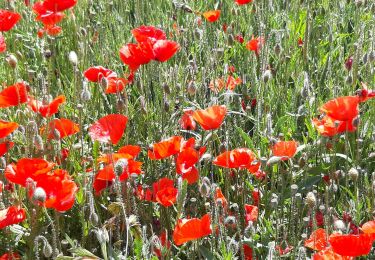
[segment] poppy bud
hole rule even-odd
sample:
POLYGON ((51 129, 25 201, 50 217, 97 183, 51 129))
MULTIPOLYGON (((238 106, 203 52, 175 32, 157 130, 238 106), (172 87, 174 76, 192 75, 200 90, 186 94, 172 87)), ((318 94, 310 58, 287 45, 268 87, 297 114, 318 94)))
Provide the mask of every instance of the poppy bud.
MULTIPOLYGON (((375 51, 371 51, 369 55, 369 60, 370 62, 374 62, 375 60, 375 51)), ((373 6, 375 7, 375 3, 373 6)))
POLYGON ((292 184, 291 187, 291 193, 293 197, 297 192, 298 190, 298 185, 294 184, 292 184))
POLYGON ((32 196, 32 200, 36 202, 44 203, 46 200, 46 195, 47 197, 45 190, 43 188, 39 187, 37 187, 34 191, 32 196))
POLYGON ((126 159, 121 159, 117 161, 114 167, 114 171, 117 176, 120 176, 128 166, 128 160, 126 159))
POLYGON ((188 93, 192 96, 195 95, 196 91, 196 87, 194 82, 192 81, 191 80, 188 84, 187 89, 188 93))
POLYGON ((11 68, 15 69, 17 65, 18 61, 15 55, 11 54, 6 57, 6 61, 11 68))
POLYGON ((35 145, 36 150, 43 150, 44 146, 43 145, 43 140, 41 136, 39 135, 35 135, 33 141, 34 147, 35 145))
POLYGON ((312 192, 308 192, 310 193, 307 193, 305 200, 306 205, 310 207, 310 208, 314 208, 316 205, 316 198, 314 193, 312 192))
POLYGON ((273 198, 272 200, 271 198, 270 205, 272 208, 276 208, 278 204, 278 199, 277 198, 273 198))
POLYGON ((266 83, 271 79, 272 79, 272 74, 271 70, 265 70, 262 76, 262 80, 266 83))
POLYGON ((280 44, 277 43, 274 48, 274 51, 277 56, 279 56, 281 52, 282 48, 281 48, 280 44))
POLYGON ((76 53, 77 52, 71 51, 69 54, 69 61, 71 62, 73 66, 77 66, 78 64, 78 57, 76 53))
POLYGON ((80 31, 83 37, 84 35, 84 38, 87 34, 87 30, 86 29, 82 27, 81 29, 80 27, 80 31))
POLYGON ((94 212, 92 212, 89 216, 89 220, 95 227, 99 222, 98 215, 94 212))
POLYGON ((358 115, 357 117, 356 117, 353 119, 352 124, 355 128, 356 127, 359 125, 360 121, 360 119, 358 115))
POLYGON ((351 168, 348 173, 348 176, 354 181, 356 181, 358 179, 359 173, 357 169, 353 168, 351 168))
POLYGON ((44 57, 48 59, 48 58, 52 57, 52 51, 47 49, 46 51, 45 49, 44 56, 44 57))
POLYGON ((141 109, 145 114, 147 113, 146 102, 144 96, 141 96, 139 97, 141 109))
POLYGON ((234 38, 232 34, 229 34, 228 37, 228 45, 231 46, 234 44, 234 38))
POLYGON ((195 37, 199 39, 201 39, 203 35, 203 31, 201 29, 197 28, 196 28, 194 32, 195 37))
POLYGON ((7 165, 5 157, 0 157, 0 169, 5 169, 7 165))
POLYGON ((206 183, 202 183, 200 187, 199 186, 199 190, 202 196, 205 197, 209 197, 210 195, 210 186, 206 183))
POLYGON ((165 98, 164 99, 164 103, 163 101, 164 106, 164 110, 167 112, 169 112, 170 106, 170 105, 169 101, 165 98))
POLYGON ((170 88, 168 84, 164 83, 163 85, 163 89, 165 93, 169 95, 171 92, 170 88))
POLYGON ((368 55, 369 54, 365 53, 362 58, 363 65, 364 63, 365 65, 368 61, 368 55))
POLYGON ((85 85, 85 82, 84 85, 82 89, 82 91, 80 95, 81 100, 84 101, 89 101, 91 98, 91 93, 85 85))

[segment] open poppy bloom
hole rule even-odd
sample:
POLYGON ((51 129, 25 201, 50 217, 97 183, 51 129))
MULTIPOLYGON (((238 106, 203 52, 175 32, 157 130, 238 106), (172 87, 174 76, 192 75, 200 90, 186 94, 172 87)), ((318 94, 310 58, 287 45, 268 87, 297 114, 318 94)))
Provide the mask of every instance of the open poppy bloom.
POLYGON ((297 151, 298 143, 294 141, 278 141, 272 148, 273 157, 274 156, 281 157, 281 160, 288 160, 288 159, 293 157, 297 151))
MULTIPOLYGON (((79 130, 79 126, 69 119, 62 118, 60 119, 55 119, 51 121, 50 121, 48 129, 49 131, 48 135, 48 139, 61 139, 68 136, 76 134, 79 130)), ((41 131, 43 132, 45 128, 42 128, 41 131)))
POLYGON ((260 50, 262 47, 264 43, 264 39, 263 37, 259 37, 255 38, 253 36, 251 40, 247 42, 246 47, 248 50, 253 51, 254 51, 257 56, 259 55, 260 50))
POLYGON ((75 6, 76 5, 78 0, 44 0, 43 2, 43 6, 48 10, 54 12, 61 12, 65 10, 69 9, 75 6))
POLYGON ((133 36, 136 40, 138 42, 143 42, 149 40, 150 40, 153 42, 155 42, 159 40, 166 40, 166 35, 164 31, 160 29, 153 26, 145 26, 143 25, 139 27, 132 30, 131 31, 131 32, 133 36))
POLYGON ((239 5, 244 5, 252 2, 252 0, 235 0, 235 3, 239 5))
POLYGON ((347 121, 352 120, 356 117, 358 116, 359 110, 359 104, 360 100, 358 96, 345 96, 343 97, 339 97, 335 99, 329 101, 322 106, 321 105, 320 111, 324 113, 331 118, 335 120, 342 121, 347 121))
POLYGON ((21 82, 10 86, 6 88, 0 92, 0 108, 5 108, 13 106, 18 106, 19 104, 26 103, 28 99, 27 92, 27 87, 25 83, 21 82))
POLYGON ((178 191, 174 186, 174 181, 167 178, 163 178, 153 184, 153 191, 154 197, 156 201, 157 202, 165 207, 168 207, 173 205, 176 201, 178 191))
POLYGON ((11 30, 17 23, 21 18, 20 14, 16 13, 6 10, 0 9, 0 32, 3 32, 11 30))
POLYGON ((250 149, 246 148, 238 148, 231 151, 227 151, 221 154, 214 159, 213 164, 219 166, 226 168, 247 169, 251 172, 254 172, 254 170, 258 170, 259 168, 258 162, 255 155, 250 149), (254 169, 254 166, 257 166, 256 169, 254 169))
POLYGON ((324 249, 328 246, 327 235, 324 229, 322 228, 320 228, 316 230, 310 235, 309 239, 305 240, 304 246, 309 248, 315 250, 319 251, 324 249))
POLYGON ((184 111, 184 113, 179 121, 179 123, 182 129, 187 130, 195 130, 196 126, 196 122, 194 121, 193 114, 193 110, 189 109, 189 110, 184 111))
POLYGON ((187 219, 180 219, 178 220, 173 233, 173 240, 175 244, 179 246, 187 242, 201 238, 209 235, 212 233, 210 215, 206 213, 201 219, 197 218, 187 219))
POLYGON ((17 123, 13 122, 9 122, 2 120, 0 120, 0 139, 3 138, 7 137, 10 134, 17 129, 19 125, 17 123))
POLYGON ((213 92, 217 93, 224 89, 225 86, 225 89, 232 91, 234 90, 236 86, 242 83, 242 80, 239 78, 234 78, 233 76, 229 75, 225 83, 224 78, 219 78, 210 82, 209 87, 213 92))
POLYGON ((163 159, 176 154, 180 151, 181 143, 183 139, 181 136, 174 136, 167 139, 166 139, 154 144, 152 149, 148 150, 148 157, 153 160, 163 159))
POLYGON ((55 165, 54 163, 51 163, 43 159, 31 158, 23 158, 18 160, 16 164, 12 163, 7 166, 4 173, 5 177, 11 182, 18 184, 24 187, 26 186, 26 182, 29 178, 35 181, 37 181, 41 178, 47 173, 52 170, 55 165))
POLYGON ((180 46, 179 44, 173 41, 167 40, 158 40, 158 42, 157 40, 153 46, 154 58, 154 59, 161 62, 164 62, 168 60, 179 50, 180 46))
POLYGON ((6 44, 5 39, 2 33, 0 31, 0 53, 2 53, 6 51, 6 44))
POLYGON ((346 234, 342 235, 342 234, 335 233, 330 235, 329 239, 333 252, 343 256, 347 256, 356 257, 364 255, 368 255, 370 252, 372 247, 373 241, 371 234, 361 234, 357 235, 351 234, 346 234))
POLYGON ((226 106, 222 105, 216 105, 208 108, 207 109, 199 110, 194 111, 193 116, 194 120, 199 123, 201 127, 205 130, 213 130, 219 128, 223 122, 225 117, 227 113, 227 109, 226 106))
POLYGON ((89 68, 83 73, 85 78, 89 81, 92 82, 99 82, 104 78, 108 78, 108 77, 112 78, 113 77, 117 77, 117 74, 111 70, 103 67, 101 66, 94 66, 96 67, 91 67, 89 68))
POLYGON ((26 217, 26 211, 22 208, 18 206, 11 206, 5 209, 1 210, 0 211, 0 229, 2 229, 8 226, 22 222, 26 217))
POLYGON ((207 11, 203 13, 203 15, 208 22, 214 22, 218 20, 220 16, 221 12, 220 10, 210 10, 212 11, 207 11))
POLYGON ((8 253, 6 253, 1 256, 0 255, 0 260, 16 260, 21 259, 21 257, 18 253, 12 252, 8 253))
MULTIPOLYGON (((200 151, 198 151, 193 148, 194 144, 192 145, 193 147, 191 147, 188 140, 183 146, 181 149, 181 152, 178 153, 176 159, 176 170, 177 174, 180 174, 184 180, 187 180, 189 184, 192 184, 197 182, 199 177, 199 173, 195 165, 198 162, 201 155, 200 151)), ((195 140, 193 137, 191 140, 195 140)))
POLYGON ((52 26, 56 25, 56 24, 61 22, 64 19, 65 15, 64 13, 60 12, 55 12, 48 10, 42 2, 36 2, 33 6, 32 8, 33 10, 36 14, 37 15, 36 20, 39 21, 44 24, 45 27, 52 26))
POLYGON ((130 69, 134 71, 138 69, 140 66, 148 63, 155 58, 154 54, 151 41, 145 41, 137 44, 131 43, 129 43, 123 46, 120 50, 120 57, 123 62, 127 65, 128 65, 130 69))
POLYGON ((29 97, 28 104, 29 106, 33 111, 38 113, 44 117, 49 117, 57 113, 60 105, 64 103, 65 103, 66 99, 64 95, 61 95, 57 97, 49 104, 44 104, 40 101, 37 100, 32 97, 29 97))
POLYGON ((254 205, 251 205, 245 204, 245 220, 247 224, 251 221, 252 222, 256 222, 258 217, 258 207, 254 205))
MULTIPOLYGON (((53 208, 59 212, 63 212, 71 209, 74 204, 75 200, 75 195, 78 189, 76 184, 66 170, 57 169, 52 172, 49 172, 43 175, 44 176, 38 179, 35 184, 36 188, 40 188, 44 190, 46 194, 46 199, 42 206, 49 208, 53 208)), ((29 193, 30 197, 32 197, 34 191, 32 189, 29 193)))
POLYGON ((312 256, 312 260, 351 260, 355 258, 347 256, 342 256, 334 252, 331 247, 328 247, 316 253, 312 256))
POLYGON ((4 154, 8 152, 8 150, 12 148, 14 145, 14 143, 10 141, 6 141, 1 143, 0 144, 0 157, 4 155, 4 154))
POLYGON ((110 140, 112 144, 116 145, 120 140, 126 128, 128 119, 126 116, 119 114, 111 114, 101 118, 96 122, 90 126, 89 130, 89 134, 92 139, 101 142, 108 143, 110 140))
POLYGON ((121 92, 129 82, 128 80, 124 78, 112 77, 109 77, 105 78, 105 87, 106 85, 105 93, 108 94, 115 94, 121 92))
POLYGON ((353 120, 343 121, 334 120, 334 119, 328 116, 324 116, 321 120, 314 118, 312 122, 317 130, 322 136, 326 136, 331 137, 337 134, 343 133, 346 132, 352 132, 356 131, 356 127, 353 124, 353 120))

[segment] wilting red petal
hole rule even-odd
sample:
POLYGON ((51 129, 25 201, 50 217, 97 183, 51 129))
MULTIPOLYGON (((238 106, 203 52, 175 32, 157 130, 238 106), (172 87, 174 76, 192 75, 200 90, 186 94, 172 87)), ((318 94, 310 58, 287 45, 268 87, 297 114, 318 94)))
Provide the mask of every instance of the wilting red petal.
POLYGON ((313 119, 313 123, 318 132, 323 136, 334 136, 334 135, 346 132, 352 132, 356 131, 356 127, 353 124, 353 120, 345 121, 341 121, 335 120, 328 116, 324 116, 321 120, 319 120, 315 118, 313 119))
POLYGON ((149 63, 153 58, 154 60, 154 54, 152 46, 152 43, 149 41, 145 41, 138 44, 129 43, 123 46, 120 50, 120 57, 123 62, 127 65, 128 65, 130 69, 134 71, 138 69, 141 65, 149 63))
POLYGON ((179 44, 173 41, 167 40, 158 40, 153 46, 153 51, 155 56, 154 59, 161 62, 164 62, 168 60, 178 51, 180 47, 179 44))
POLYGON ((211 234, 212 232, 210 225, 211 225, 210 215, 206 213, 201 219, 197 218, 187 219, 180 219, 178 220, 173 233, 173 240, 176 245, 181 245, 187 242, 198 239, 211 234))
POLYGON ((258 215, 258 207, 254 205, 251 205, 245 204, 245 217, 246 223, 250 222, 250 221, 254 222, 257 221, 258 215))
POLYGON ((312 256, 312 260, 351 260, 354 258, 352 257, 346 256, 342 256, 334 252, 331 247, 330 247, 316 253, 312 256))
POLYGON ((47 10, 54 12, 61 12, 70 8, 71 8, 76 5, 76 4, 78 0, 44 0, 43 5, 47 10))
POLYGON ((225 105, 219 106, 220 105, 216 105, 206 109, 194 111, 193 116, 194 120, 198 122, 204 130, 213 130, 219 128, 223 122, 225 117, 227 113, 227 109, 225 105))
POLYGON ((12 29, 21 18, 20 14, 5 10, 0 9, 0 32, 3 31, 8 31, 12 29))
POLYGON ((264 38, 262 37, 258 37, 256 38, 252 37, 252 39, 246 44, 246 48, 251 51, 254 51, 256 55, 259 55, 260 50, 262 47, 264 43, 264 38))
POLYGON ((235 3, 239 5, 244 5, 252 2, 252 0, 235 0, 235 3))
POLYGON ((329 101, 323 105, 320 109, 321 112, 326 113, 326 115, 330 117, 335 120, 343 121, 347 121, 352 120, 356 117, 358 116, 359 110, 359 104, 360 100, 358 96, 343 96, 345 97, 340 97, 329 101))
POLYGON ((128 119, 126 116, 119 114, 111 114, 101 118, 96 122, 90 126, 89 130, 89 134, 93 140, 97 140, 97 141, 106 143, 110 141, 114 144, 117 144, 120 140, 126 128, 128 119))
POLYGON ((0 33, 0 53, 2 53, 6 51, 6 45, 5 38, 3 36, 1 32, 0 33))
POLYGON ((61 95, 57 97, 49 104, 43 105, 42 102, 39 101, 34 99, 33 97, 29 97, 29 99, 28 104, 33 111, 36 112, 40 113, 43 117, 49 117, 57 113, 60 105, 64 103, 65 103, 66 99, 64 95, 61 95))
POLYGON ((147 39, 151 39, 154 42, 158 40, 166 40, 166 35, 164 31, 153 26, 145 26, 143 25, 139 27, 132 30, 131 32, 137 42, 143 42, 149 40, 147 39))
POLYGON ((309 239, 305 240, 304 246, 309 248, 315 250, 319 251, 324 249, 328 246, 327 235, 324 229, 320 228, 316 230, 310 235, 309 239))
POLYGON ((214 159, 213 164, 219 166, 227 168, 237 168, 242 169, 246 168, 246 169, 250 168, 255 165, 256 158, 254 153, 249 149, 245 148, 238 148, 231 151, 227 151, 221 154, 214 159))
POLYGON ((226 89, 229 90, 233 91, 237 85, 241 84, 242 82, 241 78, 235 78, 231 76, 228 76, 228 77, 226 85, 226 89))
POLYGON ((9 122, 1 120, 0 121, 0 139, 3 138, 7 137, 10 134, 17 129, 19 125, 17 123, 13 122, 9 122))
MULTIPOLYGON (((49 124, 48 131, 49 129, 48 138, 49 139, 53 139, 57 137, 61 139, 68 136, 72 135, 78 132, 79 132, 79 126, 69 119, 62 118, 60 119, 56 119, 52 120, 49 124), (59 136, 56 136, 56 131, 58 131, 59 136)), ((44 128, 42 128, 42 133, 44 130, 44 128)))
POLYGON ((345 256, 350 256, 355 257, 364 255, 368 255, 371 250, 373 241, 372 236, 369 234, 352 235, 352 234, 345 235, 337 234, 330 234, 329 241, 334 252, 340 255, 345 256))
POLYGON ((217 93, 221 91, 223 88, 224 90, 225 83, 223 78, 218 78, 214 80, 211 80, 209 86, 209 87, 213 92, 217 93))
POLYGON ((106 82, 106 86, 105 93, 108 94, 115 94, 122 91, 127 84, 128 84, 128 80, 124 78, 110 77, 106 78, 105 77, 106 82))
POLYGON ((27 102, 28 98, 27 97, 27 86, 22 81, 21 83, 17 83, 6 88, 0 92, 0 108, 5 108, 13 106, 16 106, 23 103, 27 102))
POLYGON ((42 159, 27 158, 23 158, 18 160, 17 164, 11 164, 6 167, 4 174, 9 181, 22 186, 26 186, 26 180, 30 178, 35 181, 37 181, 41 178, 53 168, 55 164, 42 159))
POLYGON ((60 26, 52 25, 54 26, 50 26, 46 27, 46 33, 51 36, 56 36, 61 33, 62 29, 60 26))
POLYGON ((16 206, 11 206, 5 209, 1 210, 0 211, 0 229, 2 229, 8 226, 22 222, 26 217, 26 213, 24 209, 20 207, 16 206))
POLYGON ((87 69, 84 73, 85 78, 89 81, 92 82, 98 82, 102 80, 102 78, 113 77, 117 77, 117 74, 111 70, 103 67, 101 66, 94 66, 96 67, 91 67, 87 69))
POLYGON ((221 11, 219 10, 210 10, 212 11, 207 11, 203 13, 203 15, 209 23, 210 22, 214 22, 218 20, 220 16, 221 11))
POLYGON ((177 154, 180 150, 181 144, 183 138, 180 136, 174 136, 162 141, 158 143, 153 144, 153 149, 149 150, 148 149, 148 154, 149 158, 153 160, 166 158, 172 155, 173 155, 177 154))
POLYGON ((224 207, 222 208, 226 208, 228 204, 227 200, 223 194, 220 188, 218 186, 215 191, 214 197, 215 199, 215 201, 218 205, 219 202, 224 207))
POLYGON ((9 141, 4 141, 6 142, 0 143, 0 157, 4 155, 4 154, 8 152, 8 150, 12 148, 14 145, 14 143, 9 141))
POLYGON ((272 148, 272 152, 274 156, 282 157, 282 160, 286 160, 293 157, 297 151, 298 143, 294 141, 278 141, 272 148))

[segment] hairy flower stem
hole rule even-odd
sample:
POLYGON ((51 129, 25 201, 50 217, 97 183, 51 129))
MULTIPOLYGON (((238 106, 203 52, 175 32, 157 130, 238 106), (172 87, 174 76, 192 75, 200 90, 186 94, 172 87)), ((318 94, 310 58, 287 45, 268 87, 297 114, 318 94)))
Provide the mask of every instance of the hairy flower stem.
POLYGON ((58 246, 58 242, 57 244, 58 238, 54 222, 53 221, 48 212, 47 208, 44 207, 43 209, 46 216, 51 226, 52 238, 52 254, 53 258, 56 258, 59 253, 58 246))

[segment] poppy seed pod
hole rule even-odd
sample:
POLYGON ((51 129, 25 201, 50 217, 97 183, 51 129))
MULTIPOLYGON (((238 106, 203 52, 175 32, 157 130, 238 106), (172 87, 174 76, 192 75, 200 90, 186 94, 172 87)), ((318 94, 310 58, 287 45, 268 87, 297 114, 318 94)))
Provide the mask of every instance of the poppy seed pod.
POLYGON ((45 190, 43 188, 39 187, 37 187, 34 191, 32 196, 32 200, 36 202, 44 203, 46 200, 46 195, 47 197, 45 190))
POLYGON ((281 48, 280 44, 276 44, 274 48, 274 51, 277 56, 279 56, 281 52, 282 48, 281 48))
POLYGON ((71 62, 73 66, 77 66, 78 64, 78 57, 75 51, 71 51, 68 56, 69 57, 69 61, 71 62))
POLYGON ((348 176, 354 181, 356 181, 358 179, 359 173, 357 169, 353 168, 351 168, 348 172, 348 176))
POLYGON ((188 94, 192 96, 195 95, 196 91, 196 87, 194 81, 190 81, 188 84, 187 88, 187 92, 190 93, 188 94))
POLYGON ((6 59, 5 59, 9 66, 14 69, 16 68, 18 61, 15 55, 11 54, 7 56, 6 59))
POLYGON ((316 198, 314 193, 312 192, 308 192, 310 193, 307 193, 305 200, 306 205, 311 208, 314 208, 316 205, 316 198))

